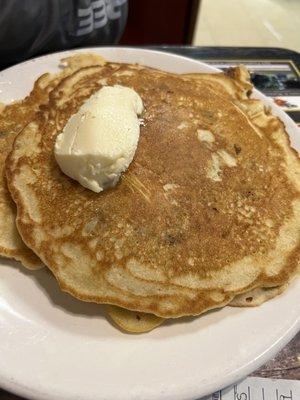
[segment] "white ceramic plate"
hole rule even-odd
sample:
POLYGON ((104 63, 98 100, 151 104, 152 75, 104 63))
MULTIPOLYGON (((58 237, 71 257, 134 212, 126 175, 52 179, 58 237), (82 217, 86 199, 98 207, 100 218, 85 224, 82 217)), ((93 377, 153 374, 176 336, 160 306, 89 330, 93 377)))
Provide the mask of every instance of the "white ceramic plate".
MULTIPOLYGON (((226 307, 197 318, 167 323, 150 333, 141 335, 126 335, 111 326, 103 315, 101 306, 81 302, 60 291, 56 282, 47 271, 29 272, 16 263, 1 258, 0 275, 0 387, 32 399, 63 400, 75 399, 96 400, 190 400, 198 398, 228 385, 252 372, 283 347, 300 328, 300 280, 294 281, 285 293, 257 308, 242 309, 226 307)), ((0 73, 0 100, 5 102, 24 97, 30 90, 35 79, 44 72, 55 71, 60 58, 75 52, 65 52, 42 57, 18 65, 0 73)), ((97 48, 92 50, 104 56, 107 60, 139 63, 173 72, 212 72, 216 69, 197 61, 171 54, 146 50, 119 48, 97 48)), ((255 91, 255 95, 269 104, 285 123, 294 147, 300 150, 299 130, 289 117, 262 95, 255 91)))

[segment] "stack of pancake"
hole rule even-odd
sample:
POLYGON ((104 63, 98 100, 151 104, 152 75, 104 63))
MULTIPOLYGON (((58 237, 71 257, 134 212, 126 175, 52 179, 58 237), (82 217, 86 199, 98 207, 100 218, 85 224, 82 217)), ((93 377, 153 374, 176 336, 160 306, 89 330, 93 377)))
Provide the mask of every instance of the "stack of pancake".
POLYGON ((200 314, 208 310, 227 306, 249 306, 258 305, 282 292, 298 271, 300 252, 300 162, 297 154, 291 147, 283 123, 271 114, 260 101, 249 98, 252 89, 247 71, 242 67, 233 68, 226 73, 177 75, 137 65, 109 63, 94 55, 80 54, 65 60, 66 68, 56 75, 45 74, 37 80, 31 93, 24 100, 4 107, 0 115, 1 180, 0 185, 0 254, 21 261, 28 269, 46 265, 58 281, 60 288, 80 300, 106 304, 108 313, 117 325, 129 332, 146 332, 159 325, 166 319, 200 314), (86 189, 62 173, 55 160, 53 152, 56 137, 63 129, 68 120, 92 94, 103 86, 116 84, 133 88, 142 98, 145 108, 138 147, 133 161, 116 186, 98 194, 86 189))

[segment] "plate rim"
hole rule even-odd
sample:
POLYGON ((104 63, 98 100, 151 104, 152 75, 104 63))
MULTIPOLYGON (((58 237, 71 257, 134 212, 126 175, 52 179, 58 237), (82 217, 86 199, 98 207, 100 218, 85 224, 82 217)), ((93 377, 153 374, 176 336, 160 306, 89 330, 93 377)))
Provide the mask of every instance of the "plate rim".
MULTIPOLYGON (((236 371, 227 375, 222 379, 219 380, 217 385, 213 383, 207 384, 204 393, 200 394, 201 398, 199 398, 199 388, 197 385, 193 387, 193 390, 190 390, 182 396, 178 396, 171 393, 161 397, 158 395, 155 397, 142 397, 146 400, 156 400, 160 399, 165 400, 205 400, 205 397, 219 390, 232 386, 232 385, 241 381, 247 377, 255 370, 261 367, 264 363, 272 358, 289 343, 300 330, 299 318, 287 333, 283 336, 268 349, 258 357, 236 371)), ((3 382, 1 372, 0 375, 0 391, 2 389, 6 391, 17 395, 29 400, 53 400, 54 395, 50 393, 35 390, 23 384, 12 379, 7 383, 3 382)), ((74 400, 76 396, 67 395, 67 396, 55 393, 55 400, 74 400)), ((103 397, 92 398, 95 400, 104 400, 103 397)), ((86 398, 88 400, 93 400, 88 394, 86 398)))
POLYGON ((164 50, 152 49, 140 46, 103 45, 104 46, 75 47, 77 48, 71 49, 61 50, 47 53, 36 57, 31 57, 31 58, 12 65, 1 70, 0 69, 0 74, 1 74, 20 66, 29 64, 38 60, 49 58, 55 55, 63 55, 67 53, 77 53, 83 52, 83 53, 92 51, 97 50, 116 50, 120 49, 128 51, 144 51, 152 53, 157 53, 161 54, 162 53, 166 55, 191 61, 191 60, 207 66, 219 73, 221 70, 217 68, 205 63, 200 60, 185 56, 175 53, 166 51, 164 50))
MULTIPOLYGON (((274 343, 267 349, 257 357, 233 372, 228 373, 217 380, 217 384, 213 383, 207 384, 200 395, 204 396, 234 383, 242 379, 254 370, 258 368, 285 346, 300 329, 300 315, 291 327, 274 343)), ((54 55, 62 55, 83 52, 107 50, 114 50, 118 49, 127 50, 133 53, 141 51, 145 52, 149 52, 153 54, 163 54, 175 59, 179 58, 188 62, 192 61, 198 64, 209 68, 213 72, 219 72, 220 70, 209 65, 199 60, 173 53, 155 49, 150 49, 139 47, 117 46, 104 46, 100 47, 93 47, 70 49, 47 54, 27 60, 9 67, 0 71, 1 75, 16 68, 20 68, 24 65, 30 64, 38 60, 46 60, 54 55)), ((12 378, 7 380, 0 370, 0 390, 3 389, 27 398, 43 400, 53 400, 53 394, 33 389, 25 384, 17 381, 12 378)), ((298 128, 294 121, 282 110, 275 104, 270 104, 270 99, 260 92, 255 89, 253 93, 278 112, 280 117, 284 122, 288 122, 294 129, 298 128)), ((196 382, 193 386, 184 391, 184 396, 177 397, 183 400, 193 400, 199 396, 199 388, 196 382)), ((156 399, 175 400, 174 394, 170 393, 161 397, 158 393, 156 399)), ((74 397, 66 396, 62 397, 56 394, 56 400, 64 400, 73 399, 74 397)))

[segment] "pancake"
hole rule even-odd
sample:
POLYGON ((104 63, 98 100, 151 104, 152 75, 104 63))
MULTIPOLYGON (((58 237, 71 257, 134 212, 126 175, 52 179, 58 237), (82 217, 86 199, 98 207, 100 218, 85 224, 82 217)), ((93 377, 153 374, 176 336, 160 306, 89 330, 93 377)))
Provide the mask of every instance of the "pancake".
POLYGON ((5 257, 12 258, 22 262, 23 265, 31 269, 40 268, 42 264, 41 260, 24 244, 17 230, 15 223, 16 211, 7 188, 3 171, 6 157, 12 148, 12 144, 16 136, 34 117, 40 106, 48 102, 48 94, 62 79, 75 71, 86 66, 103 64, 104 60, 99 56, 92 54, 80 54, 61 59, 63 70, 56 74, 43 74, 35 83, 33 89, 29 95, 24 99, 0 108, 0 208, 0 255, 5 257))
POLYGON ((4 107, 0 115, 0 146, 1 150, 0 157, 0 249, 0 255, 22 261, 28 268, 40 268, 41 262, 37 256, 24 244, 19 235, 15 223, 16 211, 6 186, 6 183, 3 171, 6 157, 12 148, 12 144, 16 136, 21 130, 33 117, 40 104, 47 102, 48 94, 44 91, 50 82, 48 75, 44 75, 37 80, 32 91, 29 96, 22 101, 4 107))
MULTIPOLYGON (((115 306, 108 306, 106 308, 108 316, 112 319, 117 326, 123 330, 130 333, 145 333, 150 331, 161 325, 166 319, 156 316, 152 314, 140 313, 115 306)), ((228 305, 232 307, 251 307, 258 306, 269 300, 270 300, 282 293, 287 288, 288 284, 267 288, 257 288, 245 293, 235 296, 233 300, 228 305)))
POLYGON ((156 316, 152 314, 141 313, 128 310, 116 306, 108 305, 106 307, 107 314, 118 327, 127 332, 134 333, 142 333, 149 332, 163 323, 164 319, 156 316))
MULTIPOLYGON (((0 108, 0 126, 1 135, 0 140, 1 155, 0 158, 0 170, 1 175, 0 184, 0 255, 11 258, 17 259, 30 269, 39 268, 42 266, 41 261, 27 247, 22 240, 16 228, 15 221, 15 206, 7 189, 5 179, 2 172, 5 159, 12 147, 12 143, 17 133, 33 119, 36 112, 42 104, 46 103, 48 99, 48 94, 59 82, 62 78, 83 67, 90 65, 104 64, 104 60, 100 56, 89 53, 84 53, 80 54, 76 54, 61 60, 60 66, 64 68, 59 74, 45 74, 37 80, 31 93, 25 99, 6 106, 3 104, 0 108)), ((219 85, 219 91, 224 86, 223 95, 231 94, 233 97, 244 98, 243 85, 249 85, 246 81, 244 76, 239 77, 239 79, 233 80, 224 74, 218 74, 217 79, 213 79, 211 74, 190 74, 185 76, 192 79, 200 79, 211 80, 219 85)))
MULTIPOLYGON (((104 67, 84 68, 63 80, 50 94, 49 106, 19 134, 7 163, 7 177, 10 191, 17 206, 17 225, 24 241, 53 272, 63 290, 82 300, 117 305, 130 310, 154 314, 166 318, 200 314, 206 310, 225 306, 237 295, 258 287, 283 285, 294 275, 299 262, 299 232, 300 206, 299 181, 300 167, 297 155, 290 147, 283 124, 276 118, 266 112, 260 102, 227 96, 213 84, 137 66, 107 63, 104 67), (135 158, 117 186, 99 195, 89 191, 61 173, 53 157, 53 147, 56 135, 61 131, 69 118, 93 92, 105 85, 115 84, 133 87, 141 96, 145 105, 140 141, 135 158)), ((241 74, 232 70, 230 80, 241 74)), ((245 86, 245 94, 249 94, 249 88, 245 86)))
POLYGON ((232 98, 238 100, 248 100, 249 95, 252 90, 252 84, 250 83, 250 79, 249 74, 245 66, 241 65, 237 68, 230 68, 224 73, 213 74, 203 73, 196 73, 184 74, 183 76, 188 79, 195 80, 199 80, 207 82, 208 85, 213 84, 213 88, 226 97, 230 96, 232 98))
MULTIPOLYGON (((142 315, 136 312, 127 310, 116 306, 106 306, 107 313, 117 326, 123 330, 130 333, 145 333, 150 331, 161 325, 166 320, 151 314, 142 313, 142 315), (156 321, 155 317, 161 319, 156 321)), ((287 284, 275 287, 263 288, 257 288, 245 293, 240 294, 235 296, 228 306, 235 307, 254 307, 262 305, 264 302, 268 301, 281 294, 288 288, 288 282, 287 284)), ((297 270, 297 275, 300 275, 300 266, 297 270)))
POLYGON ((275 287, 265 287, 253 289, 252 291, 238 295, 231 301, 230 306, 235 307, 253 307, 258 306, 271 299, 272 299, 282 293, 287 288, 288 284, 275 287))
MULTIPOLYGON (((117 326, 123 330, 130 333, 145 333, 150 331, 164 323, 165 319, 161 318, 157 320, 154 318, 160 318, 150 314, 144 313, 140 314, 136 312, 127 310, 116 306, 106 306, 107 313, 117 326)), ((233 307, 254 307, 262 305, 264 302, 268 301, 281 294, 288 288, 288 282, 287 284, 275 287, 264 288, 257 288, 245 293, 240 294, 235 296, 233 300, 227 305, 233 307)), ((297 275, 300 275, 300 268, 298 266, 297 275)))

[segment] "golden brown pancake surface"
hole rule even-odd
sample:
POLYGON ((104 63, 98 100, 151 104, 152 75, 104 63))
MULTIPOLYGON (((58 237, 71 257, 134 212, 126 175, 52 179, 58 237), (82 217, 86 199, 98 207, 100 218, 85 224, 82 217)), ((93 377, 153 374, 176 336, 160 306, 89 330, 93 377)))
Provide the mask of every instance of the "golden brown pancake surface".
POLYGON ((282 285, 294 275, 298 264, 300 208, 299 181, 300 168, 298 157, 290 148, 282 123, 270 115, 260 115, 256 125, 257 113, 251 114, 256 103, 244 100, 237 103, 204 82, 196 82, 174 75, 136 66, 112 64, 106 66, 85 68, 64 79, 51 94, 48 108, 18 136, 7 164, 8 183, 18 210, 17 224, 24 240, 53 272, 62 288, 82 300, 115 304, 128 309, 151 313, 164 317, 200 314, 208 309, 220 307, 230 302, 234 296, 260 286, 282 285), (119 84, 134 88, 142 98, 145 106, 139 144, 134 160, 116 187, 99 194, 93 193, 67 177, 61 172, 53 157, 53 148, 56 136, 63 128, 69 118, 93 92, 105 85, 119 84))
POLYGON ((98 55, 84 53, 71 56, 61 60, 64 67, 61 71, 56 74, 45 74, 37 79, 31 92, 25 99, 6 105, 0 105, 0 205, 0 255, 20 261, 27 267, 31 269, 41 268, 42 264, 41 260, 24 244, 17 230, 15 223, 16 211, 7 187, 3 169, 6 158, 12 148, 13 141, 17 135, 28 123, 34 119, 36 113, 42 105, 47 103, 49 92, 65 77, 77 70, 88 65, 95 65, 103 64, 104 60, 98 55))

